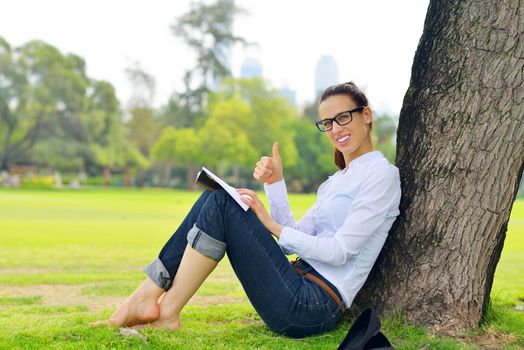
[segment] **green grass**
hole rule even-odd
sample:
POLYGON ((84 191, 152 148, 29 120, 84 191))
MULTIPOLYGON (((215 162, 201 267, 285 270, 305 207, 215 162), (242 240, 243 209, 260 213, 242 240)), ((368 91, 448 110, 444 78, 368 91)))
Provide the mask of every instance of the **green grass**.
MULTIPOLYGON (((86 323, 110 315, 125 296, 132 292, 143 278, 142 268, 157 256, 159 250, 183 218, 199 194, 195 192, 162 190, 89 189, 78 191, 51 191, 0 189, 0 349, 76 349, 83 348, 112 349, 135 348, 153 349, 180 348, 246 349, 251 348, 276 349, 335 349, 344 336, 351 322, 348 318, 333 332, 300 340, 279 336, 268 330, 249 303, 228 262, 223 260, 182 313, 183 328, 175 333, 149 329, 142 332, 148 339, 126 338, 113 328, 89 328, 86 323)), ((502 256, 497 269, 492 294, 492 303, 483 326, 461 338, 434 337, 398 316, 384 319, 383 330, 399 349, 477 349, 483 338, 496 337, 505 349, 518 349, 524 347, 524 313, 515 311, 515 305, 524 303, 524 200, 515 203, 502 256)), ((296 217, 300 217, 314 201, 314 195, 291 195, 290 200, 296 217)))
POLYGON ((40 296, 31 296, 27 297, 0 297, 0 305, 26 305, 41 304, 42 302, 42 297, 40 296))

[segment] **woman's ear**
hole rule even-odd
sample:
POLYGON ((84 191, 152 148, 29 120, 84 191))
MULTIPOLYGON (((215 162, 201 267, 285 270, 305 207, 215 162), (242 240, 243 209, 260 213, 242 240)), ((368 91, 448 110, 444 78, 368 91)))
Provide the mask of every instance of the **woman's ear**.
POLYGON ((363 113, 364 113, 365 123, 368 124, 372 123, 373 119, 372 112, 371 108, 368 106, 364 108, 363 113))

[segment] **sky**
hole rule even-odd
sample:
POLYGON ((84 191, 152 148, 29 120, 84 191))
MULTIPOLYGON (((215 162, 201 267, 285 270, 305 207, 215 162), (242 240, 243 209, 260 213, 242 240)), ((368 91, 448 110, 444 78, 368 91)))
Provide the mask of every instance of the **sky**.
MULTIPOLYGON (((248 14, 238 18, 234 26, 234 33, 258 45, 250 48, 233 47, 233 76, 239 76, 241 63, 248 57, 256 58, 263 65, 263 76, 275 88, 289 87, 297 92, 297 101, 300 105, 314 99, 314 77, 315 67, 321 55, 330 55, 337 61, 340 82, 352 80, 365 90, 372 107, 379 112, 398 115, 409 83, 413 58, 422 32, 429 0, 371 0, 367 1, 341 0, 304 1, 292 0, 237 0, 237 4, 247 10, 248 14)), ((154 77, 156 84, 154 106, 163 106, 174 91, 181 91, 183 87, 182 79, 184 71, 193 66, 195 57, 183 43, 171 33, 170 26, 178 17, 189 9, 190 1, 156 0, 68 0, 19 0, 3 2, 0 14, 0 35, 15 48, 35 39, 42 40, 58 48, 64 53, 73 53, 85 58, 88 77, 109 81, 114 85, 123 107, 132 95, 132 87, 125 74, 125 69, 137 64, 154 77)))

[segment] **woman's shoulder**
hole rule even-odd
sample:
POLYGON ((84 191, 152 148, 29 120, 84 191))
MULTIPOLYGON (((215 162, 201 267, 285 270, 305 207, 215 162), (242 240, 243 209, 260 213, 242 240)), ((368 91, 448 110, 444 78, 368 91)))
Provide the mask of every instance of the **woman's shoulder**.
POLYGON ((345 173, 347 169, 352 170, 357 170, 361 171, 370 169, 374 169, 379 170, 379 169, 392 171, 397 168, 386 158, 382 152, 376 150, 367 153, 357 158, 348 164, 348 168, 341 171, 345 173))
POLYGON ((363 184, 368 180, 375 180, 387 178, 391 181, 397 181, 400 179, 398 168, 393 164, 379 151, 372 151, 356 159, 349 163, 348 167, 337 171, 329 177, 324 183, 329 183, 333 178, 343 182, 349 179, 353 182, 363 180, 363 184))
POLYGON ((387 179, 391 181, 399 181, 400 177, 398 168, 393 164, 379 151, 374 151, 378 153, 375 157, 369 161, 364 170, 364 177, 368 179, 375 179, 380 178, 387 179))

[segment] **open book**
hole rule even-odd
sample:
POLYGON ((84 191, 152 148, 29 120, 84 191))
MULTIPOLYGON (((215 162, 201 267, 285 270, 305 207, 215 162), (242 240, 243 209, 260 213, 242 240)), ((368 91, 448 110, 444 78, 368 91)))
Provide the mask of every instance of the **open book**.
POLYGON ((248 211, 249 206, 241 200, 240 194, 236 190, 235 188, 229 185, 224 181, 214 174, 211 171, 204 167, 202 169, 197 175, 195 182, 199 185, 212 191, 222 188, 242 207, 244 211, 248 211))

